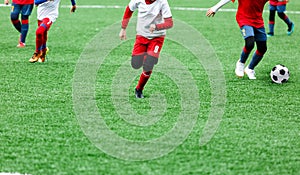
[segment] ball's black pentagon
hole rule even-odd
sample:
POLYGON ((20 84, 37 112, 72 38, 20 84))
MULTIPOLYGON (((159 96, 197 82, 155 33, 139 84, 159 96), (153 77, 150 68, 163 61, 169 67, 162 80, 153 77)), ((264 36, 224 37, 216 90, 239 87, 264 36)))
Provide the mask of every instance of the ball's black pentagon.
POLYGON ((283 69, 282 69, 278 72, 282 75, 285 75, 286 71, 283 69))
POLYGON ((272 76, 272 77, 274 81, 278 81, 278 77, 275 75, 272 76))
POLYGON ((272 71, 274 71, 278 68, 276 67, 277 66, 273 67, 272 71))
POLYGON ((287 79, 284 79, 280 82, 283 83, 287 82, 287 79))

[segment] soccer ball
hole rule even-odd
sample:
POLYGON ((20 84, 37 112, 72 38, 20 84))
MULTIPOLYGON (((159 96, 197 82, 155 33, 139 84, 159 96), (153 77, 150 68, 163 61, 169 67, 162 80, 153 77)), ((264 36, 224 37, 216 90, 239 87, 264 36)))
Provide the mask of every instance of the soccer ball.
POLYGON ((281 65, 277 65, 274 67, 273 68, 270 73, 270 76, 273 82, 276 83, 280 84, 285 83, 287 82, 290 76, 290 74, 288 68, 283 65, 279 64, 281 65))

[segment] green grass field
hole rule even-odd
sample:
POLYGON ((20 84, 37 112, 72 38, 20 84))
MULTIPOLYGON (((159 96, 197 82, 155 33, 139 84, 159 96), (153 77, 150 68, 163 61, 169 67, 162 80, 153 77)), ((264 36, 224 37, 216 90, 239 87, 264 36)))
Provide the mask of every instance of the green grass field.
MULTIPOLYGON (((286 8, 297 13, 287 13, 296 26, 292 36, 286 36, 286 25, 276 15, 275 37, 268 39, 268 51, 256 70, 258 80, 252 81, 246 78, 238 79, 234 74, 235 63, 239 57, 244 42, 236 23, 234 12, 218 12, 214 18, 207 18, 204 11, 180 10, 172 9, 175 22, 174 28, 168 32, 160 60, 144 91, 146 98, 141 100, 134 99, 133 91, 141 71, 133 71, 130 67, 130 58, 135 34, 133 20, 128 30, 128 41, 119 41, 118 36, 120 21, 124 12, 124 8, 79 8, 83 5, 126 6, 129 1, 89 0, 84 1, 78 0, 79 7, 75 14, 70 14, 68 8, 64 8, 69 2, 63 0, 59 18, 50 29, 48 44, 50 49, 47 62, 31 64, 27 60, 32 56, 35 46, 36 8, 30 18, 30 29, 24 50, 16 48, 19 36, 11 24, 9 16, 10 8, 0 7, 0 137, 0 172, 16 172, 36 175, 103 174, 273 174, 300 174, 300 74, 299 47, 300 1, 291 1, 286 8), (272 83, 269 74, 275 64, 283 64, 289 68, 291 76, 287 83, 281 85, 272 83)), ((218 0, 206 1, 187 0, 183 1, 168 0, 171 7, 207 8, 215 4, 218 0)), ((224 8, 236 8, 236 4, 228 4, 224 8)), ((268 13, 264 13, 265 22, 267 30, 268 13)))

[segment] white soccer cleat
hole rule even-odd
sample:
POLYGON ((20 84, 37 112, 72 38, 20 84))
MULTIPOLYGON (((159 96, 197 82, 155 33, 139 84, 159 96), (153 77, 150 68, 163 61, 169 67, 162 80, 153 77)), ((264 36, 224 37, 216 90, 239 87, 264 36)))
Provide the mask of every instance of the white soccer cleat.
POLYGON ((244 70, 245 64, 240 62, 240 60, 238 60, 236 64, 236 66, 235 73, 237 77, 242 78, 244 75, 244 70))
POLYGON ((254 80, 256 79, 255 72, 254 70, 250 69, 247 67, 245 68, 245 72, 249 79, 254 80))

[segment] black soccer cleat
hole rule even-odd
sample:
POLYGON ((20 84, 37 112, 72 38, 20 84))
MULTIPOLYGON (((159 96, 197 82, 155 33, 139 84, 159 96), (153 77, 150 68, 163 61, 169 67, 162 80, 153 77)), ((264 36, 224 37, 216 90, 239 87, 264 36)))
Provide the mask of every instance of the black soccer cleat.
POLYGON ((140 90, 136 88, 135 90, 135 94, 136 98, 144 98, 142 91, 143 90, 140 90))

